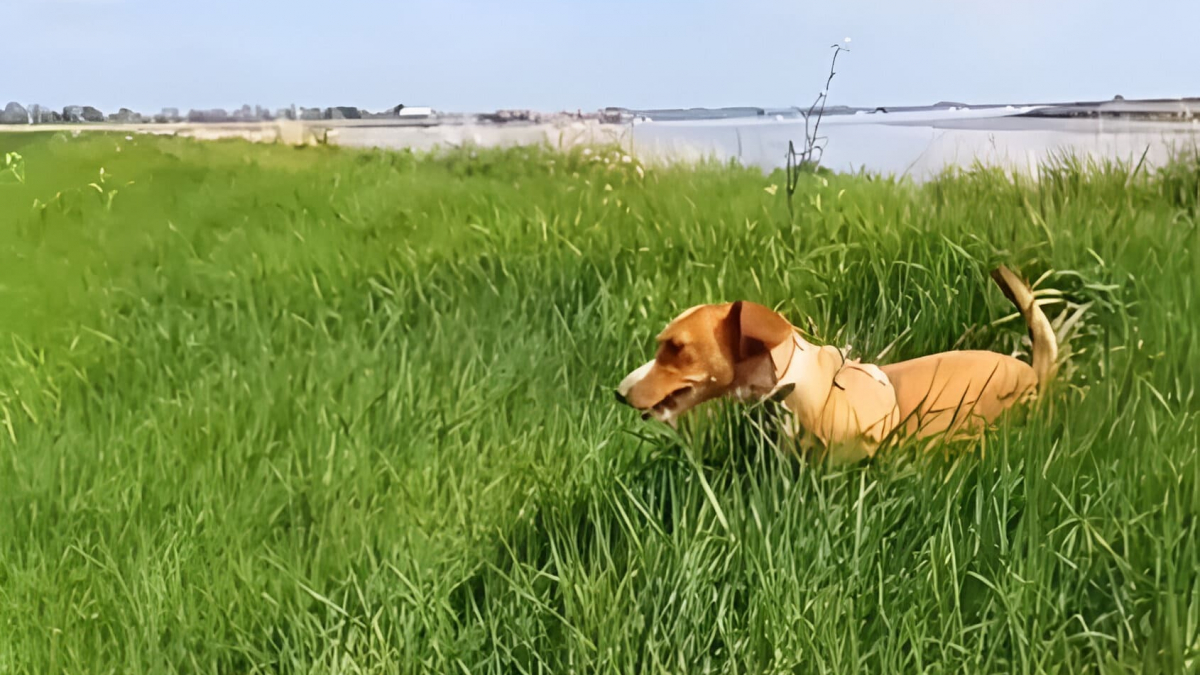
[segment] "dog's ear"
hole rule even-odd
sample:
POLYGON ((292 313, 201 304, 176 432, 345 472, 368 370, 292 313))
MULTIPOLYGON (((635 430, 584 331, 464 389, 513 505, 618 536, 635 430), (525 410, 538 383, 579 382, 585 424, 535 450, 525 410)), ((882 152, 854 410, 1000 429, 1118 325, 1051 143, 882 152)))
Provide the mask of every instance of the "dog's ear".
POLYGON ((729 317, 736 336, 734 343, 734 355, 736 361, 742 361, 766 352, 772 352, 782 345, 790 347, 789 343, 793 335, 793 327, 783 316, 763 305, 747 301, 738 301, 732 304, 729 317))
POLYGON ((790 360, 795 348, 792 325, 779 314, 760 304, 740 300, 730 307, 729 322, 735 373, 734 386, 750 395, 759 397, 769 395, 778 383, 780 372, 790 360))

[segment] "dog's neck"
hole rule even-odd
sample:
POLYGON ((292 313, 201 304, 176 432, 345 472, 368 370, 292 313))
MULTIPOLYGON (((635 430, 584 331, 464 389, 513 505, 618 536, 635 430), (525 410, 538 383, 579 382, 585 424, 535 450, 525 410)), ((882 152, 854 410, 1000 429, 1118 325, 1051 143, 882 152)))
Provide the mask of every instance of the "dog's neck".
POLYGON ((783 400, 783 405, 796 414, 801 424, 806 428, 813 429, 823 410, 834 384, 834 379, 844 359, 842 352, 835 347, 813 345, 797 334, 793 337, 791 354, 777 366, 777 392, 790 386, 791 390, 783 400))

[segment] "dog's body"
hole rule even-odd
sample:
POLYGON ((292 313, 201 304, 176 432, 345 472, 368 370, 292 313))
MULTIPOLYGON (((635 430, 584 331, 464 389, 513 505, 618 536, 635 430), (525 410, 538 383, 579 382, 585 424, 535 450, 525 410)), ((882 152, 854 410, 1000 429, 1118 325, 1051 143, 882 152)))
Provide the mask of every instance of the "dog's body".
POLYGON ((1052 377, 1057 356, 1057 341, 1048 320, 1036 304, 1030 287, 1004 267, 991 275, 1021 312, 1030 328, 1033 345, 1032 365, 1003 354, 984 351, 952 351, 882 366, 846 359, 842 351, 830 346, 819 347, 804 340, 784 317, 759 304, 744 302, 696 306, 676 318, 658 337, 660 345, 656 358, 627 376, 618 387, 618 399, 668 424, 685 411, 707 400, 727 395, 754 400, 778 395, 810 438, 845 460, 872 455, 885 439, 901 436, 927 438, 936 435, 961 436, 978 434, 1015 404, 1033 399, 1052 377))

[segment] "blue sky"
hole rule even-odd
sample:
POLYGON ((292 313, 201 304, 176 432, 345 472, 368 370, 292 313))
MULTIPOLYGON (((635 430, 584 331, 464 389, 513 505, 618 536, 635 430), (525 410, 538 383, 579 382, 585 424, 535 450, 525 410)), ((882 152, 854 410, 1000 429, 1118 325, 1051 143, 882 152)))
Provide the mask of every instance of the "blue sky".
POLYGON ((0 29, 7 44, 0 68, 0 100, 52 105, 91 104, 111 112, 121 105, 151 112, 164 106, 233 108, 243 104, 355 105, 376 110, 402 103, 448 110, 486 110, 508 107, 591 110, 608 105, 662 107, 807 104, 823 85, 831 44, 850 36, 852 52, 841 58, 831 104, 896 105, 955 100, 976 103, 1200 95, 1200 0, 1145 0, 1140 3, 1103 0, 917 0, 804 2, 687 0, 511 0, 503 3, 480 0, 241 0, 0 0, 0 29))

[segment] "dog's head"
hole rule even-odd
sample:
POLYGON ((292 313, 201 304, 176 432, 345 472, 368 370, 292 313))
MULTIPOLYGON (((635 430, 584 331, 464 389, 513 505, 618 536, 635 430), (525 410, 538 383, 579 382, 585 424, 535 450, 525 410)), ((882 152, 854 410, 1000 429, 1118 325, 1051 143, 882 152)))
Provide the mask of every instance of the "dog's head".
POLYGON ((652 417, 668 423, 687 410, 705 401, 725 395, 733 395, 739 398, 762 398, 772 393, 795 348, 793 326, 779 314, 754 302, 739 301, 732 303, 703 305, 691 308, 672 321, 657 337, 658 347, 655 358, 629 374, 617 388, 617 399, 643 412, 645 418, 652 417))

